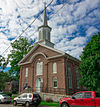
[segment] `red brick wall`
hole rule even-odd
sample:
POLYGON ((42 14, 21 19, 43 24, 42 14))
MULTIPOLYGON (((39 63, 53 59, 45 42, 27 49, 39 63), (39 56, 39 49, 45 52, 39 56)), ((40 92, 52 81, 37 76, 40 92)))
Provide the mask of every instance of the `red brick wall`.
MULTIPOLYGON (((50 60, 48 64, 48 76, 49 74, 48 81, 48 88, 51 87, 53 87, 53 81, 53 77, 57 77, 57 86, 58 90, 56 89, 57 91, 60 90, 58 91, 62 91, 63 88, 65 91, 65 76, 64 71, 65 73, 64 66, 64 58, 58 58, 56 59, 50 60), (55 74, 53 74, 53 68, 52 70, 53 66, 53 63, 56 62, 57 64, 57 73, 55 74)), ((53 89, 55 88, 51 88, 53 89)))
MULTIPOLYGON (((67 85, 66 87, 67 93, 68 94, 72 94, 83 89, 80 87, 81 88, 77 88, 76 81, 76 71, 78 68, 80 63, 70 59, 68 60, 67 60, 66 64, 66 68, 67 72, 66 70, 67 75, 66 73, 67 76, 69 74, 67 73, 68 69, 69 66, 71 70, 72 80, 72 88, 69 88, 68 83, 68 77, 66 76, 67 85)), ((80 76, 80 71, 79 74, 80 76)), ((81 76, 80 77, 81 79, 81 76)))
POLYGON ((50 50, 50 49, 40 46, 38 46, 32 53, 24 62, 25 62, 29 61, 31 57, 35 54, 39 52, 43 53, 48 57, 50 57, 55 56, 60 54, 60 53, 53 51, 50 50))
MULTIPOLYGON (((28 82, 28 86, 31 86, 32 90, 32 91, 36 91, 35 90, 36 85, 35 87, 36 79, 38 78, 42 78, 43 80, 43 89, 47 91, 50 89, 52 90, 52 94, 53 92, 54 91, 60 89, 60 92, 62 88, 63 94, 71 94, 75 92, 76 91, 80 90, 81 89, 77 89, 76 84, 76 75, 75 71, 79 65, 79 63, 74 60, 70 59, 66 61, 66 58, 64 57, 54 58, 50 60, 51 59, 47 60, 43 55, 37 55, 33 60, 32 64, 29 64, 21 66, 20 73, 20 85, 19 83, 20 88, 19 88, 21 93, 24 87, 25 81, 27 78, 28 82), (40 61, 44 62, 43 63, 43 75, 39 76, 36 76, 36 63, 40 61), (72 87, 73 85, 72 89, 69 89, 68 84, 67 71, 67 67, 70 66, 72 75, 72 87), (57 78, 57 89, 52 88, 53 86, 53 77, 56 76, 57 78), (56 62, 57 64, 57 73, 55 74, 54 75, 52 69, 53 67, 53 63, 56 62), (29 70, 28 74, 28 78, 25 77, 25 70, 27 66, 29 70)), ((27 61, 29 61, 29 60, 32 56, 33 55, 38 52, 42 52, 43 53, 48 57, 48 56, 51 57, 49 56, 59 55, 58 53, 50 50, 46 48, 42 47, 39 46, 34 52, 34 53, 27 58, 27 61)))

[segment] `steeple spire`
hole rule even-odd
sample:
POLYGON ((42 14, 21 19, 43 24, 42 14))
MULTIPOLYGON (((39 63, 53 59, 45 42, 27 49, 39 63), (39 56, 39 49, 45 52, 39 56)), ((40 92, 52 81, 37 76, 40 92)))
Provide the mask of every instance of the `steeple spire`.
POLYGON ((44 12, 43 23, 44 26, 47 26, 47 20, 46 9, 46 5, 44 3, 44 12))
POLYGON ((51 37, 50 35, 52 28, 48 26, 47 22, 47 18, 46 9, 47 8, 45 4, 44 6, 44 13, 43 22, 42 26, 38 27, 39 33, 39 41, 38 42, 45 45, 53 48, 54 46, 54 44, 50 41, 51 37))

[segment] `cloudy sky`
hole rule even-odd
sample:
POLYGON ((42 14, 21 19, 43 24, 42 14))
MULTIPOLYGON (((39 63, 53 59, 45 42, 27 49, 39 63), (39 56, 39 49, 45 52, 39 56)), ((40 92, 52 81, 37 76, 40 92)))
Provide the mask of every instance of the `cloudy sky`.
MULTIPOLYGON (((49 26, 52 27, 51 37, 51 41, 55 44, 55 48, 64 51, 73 56, 79 59, 80 54, 81 54, 84 47, 89 41, 92 35, 97 33, 100 29, 100 0, 53 0, 52 4, 47 8, 47 12, 48 22, 49 26), (64 6, 56 15, 55 13, 64 5, 64 6)), ((0 54, 4 56, 7 56, 11 48, 10 48, 4 53, 3 53, 6 48, 10 45, 10 43, 14 41, 16 37, 18 37, 24 30, 40 13, 44 8, 44 3, 45 1, 47 5, 48 4, 52 1, 50 0, 0 0, 0 54)), ((23 35, 34 40, 34 41, 38 41, 38 34, 37 30, 40 25, 42 25, 42 20, 43 14, 42 14, 23 35)))

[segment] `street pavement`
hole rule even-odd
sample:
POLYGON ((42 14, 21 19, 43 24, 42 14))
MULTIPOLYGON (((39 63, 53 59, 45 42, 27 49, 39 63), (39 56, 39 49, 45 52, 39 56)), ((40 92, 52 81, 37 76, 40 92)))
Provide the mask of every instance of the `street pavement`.
MULTIPOLYGON (((25 107, 21 105, 14 106, 11 104, 0 104, 0 107, 25 107)), ((40 107, 52 107, 50 106, 37 106, 40 107)), ((30 106, 33 107, 35 106, 30 106)))

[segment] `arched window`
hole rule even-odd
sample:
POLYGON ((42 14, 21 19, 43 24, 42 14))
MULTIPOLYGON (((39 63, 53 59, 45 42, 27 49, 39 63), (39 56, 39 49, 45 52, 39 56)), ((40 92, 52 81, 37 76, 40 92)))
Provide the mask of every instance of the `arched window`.
POLYGON ((70 67, 68 67, 68 82, 69 88, 72 88, 72 77, 70 67))
POLYGON ((43 62, 38 62, 36 65, 36 75, 42 75, 43 69, 43 62))
POLYGON ((76 71, 76 84, 77 88, 81 88, 79 86, 79 81, 80 77, 79 79, 79 73, 77 69, 76 71))
POLYGON ((53 77, 53 88, 57 88, 57 77, 53 77))
POLYGON ((55 61, 53 64, 53 73, 57 73, 57 65, 55 61))

